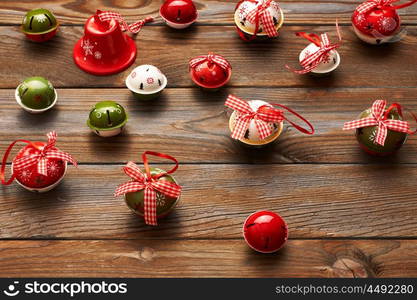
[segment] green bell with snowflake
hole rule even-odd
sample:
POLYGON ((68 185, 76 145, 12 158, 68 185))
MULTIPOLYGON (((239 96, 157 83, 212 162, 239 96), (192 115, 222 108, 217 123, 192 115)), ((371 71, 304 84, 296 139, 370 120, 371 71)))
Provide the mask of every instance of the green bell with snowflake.
POLYGON ((56 91, 50 82, 46 79, 42 77, 31 77, 26 79, 17 87, 16 92, 16 100, 21 107, 27 111, 34 113, 39 113, 47 110, 54 106, 57 100, 57 95, 56 91))
POLYGON ((54 15, 48 9, 38 8, 40 9, 35 9, 28 12, 23 19, 21 29, 24 34, 30 39, 37 42, 43 42, 48 40, 55 35, 59 25, 54 15))
MULTIPOLYGON (((369 127, 358 128, 356 131, 356 137, 361 147, 367 152, 371 154, 379 156, 383 156, 391 154, 400 149, 405 142, 407 138, 407 133, 399 132, 388 129, 387 136, 385 141, 384 146, 379 145, 374 142, 377 131, 377 126, 371 126, 369 127)), ((397 111, 391 110, 388 116, 388 119, 399 120, 403 119, 397 111)), ((358 118, 365 118, 371 116, 371 109, 367 109, 360 114, 358 118)))
MULTIPOLYGON (((168 214, 174 209, 178 202, 180 197, 174 198, 166 196, 160 192, 156 191, 156 205, 157 203, 156 213, 158 218, 164 217, 168 214)), ((137 214, 143 217, 144 215, 144 190, 136 192, 128 193, 125 195, 125 199, 126 203, 131 210, 137 214)), ((166 174, 157 180, 165 180, 173 183, 177 183, 173 176, 166 174)), ((152 176, 165 172, 164 170, 157 168, 150 168, 150 172, 152 176)))
POLYGON ((104 137, 109 137, 117 135, 121 132, 128 120, 128 116, 124 108, 119 104, 113 101, 103 101, 97 103, 90 112, 89 117, 87 121, 87 125, 98 135, 104 137))

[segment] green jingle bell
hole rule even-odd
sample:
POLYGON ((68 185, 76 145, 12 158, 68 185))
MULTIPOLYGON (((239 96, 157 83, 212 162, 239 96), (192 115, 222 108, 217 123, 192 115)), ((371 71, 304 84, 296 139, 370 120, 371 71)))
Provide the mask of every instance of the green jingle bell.
MULTIPOLYGON (((356 129, 356 137, 361 147, 367 152, 373 155, 383 156, 391 154, 396 151, 400 149, 405 142, 407 138, 407 133, 399 132, 388 129, 387 134, 385 141, 384 146, 378 144, 374 142, 377 132, 378 126, 370 126, 356 129)), ((398 120, 402 120, 402 118, 398 112, 392 109, 388 115, 388 119, 398 120)), ((364 110, 359 116, 360 119, 368 117, 371 115, 371 109, 364 110)))
POLYGON ((39 113, 47 110, 53 107, 56 103, 57 99, 57 95, 56 91, 50 82, 46 79, 42 77, 31 77, 26 79, 17 87, 16 92, 16 100, 21 107, 29 112, 34 113, 39 113))
POLYGON ((42 42, 48 40, 54 36, 59 25, 54 15, 50 11, 46 9, 41 8, 29 11, 25 16, 22 22, 21 30, 30 39, 37 42, 42 42))
POLYGON ((113 101, 103 101, 97 103, 90 112, 89 117, 87 121, 87 125, 99 136, 107 137, 114 136, 120 133, 128 120, 128 116, 124 108, 119 104, 113 101))
MULTIPOLYGON (((175 198, 166 196, 160 192, 156 191, 156 214, 158 218, 162 218, 168 214, 174 209, 178 202, 180 198, 175 198)), ((125 201, 128 207, 135 213, 140 216, 144 216, 144 190, 136 192, 128 193, 125 196, 125 201)), ((166 174, 157 180, 165 180, 173 183, 177 183, 173 176, 166 174)), ((152 176, 165 172, 164 170, 157 168, 150 168, 150 172, 152 176)))

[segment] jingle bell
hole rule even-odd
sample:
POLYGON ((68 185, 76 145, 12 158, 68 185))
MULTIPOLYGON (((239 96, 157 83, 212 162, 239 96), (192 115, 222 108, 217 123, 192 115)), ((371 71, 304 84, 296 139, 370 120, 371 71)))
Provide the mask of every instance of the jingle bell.
POLYGON ((15 98, 18 104, 26 111, 35 114, 41 113, 46 111, 52 108, 57 102, 58 97, 57 92, 49 81, 42 77, 31 77, 26 79, 15 89, 15 98))
POLYGON ((232 69, 230 63, 223 57, 219 55, 215 54, 210 54, 206 56, 200 56, 190 60, 190 67, 189 67, 191 79, 199 86, 205 89, 212 90, 214 91, 228 83, 232 75, 232 69))
MULTIPOLYGON (((157 218, 162 218, 166 216, 175 208, 179 201, 181 197, 173 197, 167 196, 160 192, 156 191, 156 214, 157 218)), ((140 190, 142 191, 133 192, 125 194, 125 201, 128 207, 136 214, 142 217, 144 216, 144 190, 140 190)), ((163 180, 177 184, 177 182, 173 176, 169 174, 167 174, 157 179, 159 180, 163 180)), ((160 174, 165 172, 164 170, 157 168, 150 168, 150 172, 152 176, 160 174)))
MULTIPOLYGON (((337 69, 337 68, 340 64, 341 58, 340 60, 340 55, 337 50, 331 50, 325 57, 311 72, 313 74, 319 75, 323 75, 328 74, 337 69)), ((312 43, 302 50, 299 56, 299 62, 303 61, 308 55, 312 55, 320 49, 316 44, 312 43)))
POLYGON ((85 24, 84 35, 75 45, 73 53, 74 60, 77 66, 86 72, 96 75, 108 75, 117 73, 122 71, 129 67, 134 61, 136 57, 136 47, 134 41, 126 34, 122 32, 119 22, 114 19, 107 21, 101 21, 98 15, 99 11, 95 15, 89 18, 85 24))
POLYGON ((22 32, 31 40, 37 42, 43 42, 48 40, 55 36, 59 25, 53 13, 46 9, 39 8, 41 9, 35 9, 28 12, 23 19, 21 27, 22 32))
POLYGON ((142 65, 135 68, 126 79, 126 85, 131 92, 140 100, 150 100, 155 98, 160 95, 167 84, 167 79, 165 75, 156 67, 151 65, 142 65))
POLYGON ((113 101, 103 101, 97 103, 90 112, 87 124, 93 132, 94 131, 97 135, 104 137, 111 137, 120 134, 128 120, 128 116, 123 107, 119 104, 113 101))
MULTIPOLYGON (((264 139, 261 139, 259 132, 257 128, 255 119, 251 119, 248 127, 243 138, 238 141, 250 146, 264 146, 273 142, 278 139, 283 129, 283 122, 275 123, 270 122, 268 125, 271 130, 272 134, 264 139)), ((252 100, 247 102, 253 111, 257 111, 261 107, 266 105, 272 107, 269 103, 261 100, 252 100)), ((241 115, 238 111, 233 111, 229 119, 229 126, 231 133, 234 130, 237 120, 241 115)))
POLYGON ((274 212, 268 211, 259 211, 252 214, 245 220, 243 228, 243 235, 245 240, 249 247, 258 252, 265 253, 272 253, 277 251, 283 247, 288 238, 288 227, 284 219, 274 212))
POLYGON ((267 0, 262 0, 258 1, 240 1, 235 10, 234 17, 234 21, 238 31, 241 37, 245 40, 250 40, 256 37, 267 38, 268 34, 266 29, 259 18, 248 18, 251 12, 255 11, 261 6, 265 4, 269 6, 266 9, 272 19, 273 25, 275 28, 276 32, 278 32, 282 26, 284 22, 284 15, 282 10, 277 3, 278 2, 267 0))
POLYGON ((188 27, 196 21, 198 17, 198 12, 192 0, 166 0, 161 6, 159 12, 160 16, 163 18, 167 25, 173 28, 178 29, 183 29, 188 27))

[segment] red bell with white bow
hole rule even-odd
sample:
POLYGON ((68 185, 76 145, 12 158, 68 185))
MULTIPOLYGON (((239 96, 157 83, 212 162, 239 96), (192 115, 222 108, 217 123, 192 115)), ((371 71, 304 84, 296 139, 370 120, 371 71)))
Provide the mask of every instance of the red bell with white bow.
POLYGON ((352 24, 357 37, 370 44, 378 44, 397 41, 400 34, 401 19, 397 12, 398 9, 407 7, 417 2, 417 0, 413 0, 402 4, 394 5, 400 0, 369 0, 359 5, 355 10, 352 16, 352 24))
POLYGON ((232 73, 232 68, 229 62, 222 56, 212 53, 207 54, 209 55, 199 56, 190 60, 189 64, 190 74, 193 81, 198 85, 204 88, 211 89, 216 89, 221 87, 227 84, 231 77, 232 73))
POLYGON ((56 140, 57 136, 55 132, 48 133, 48 142, 32 142, 25 140, 16 140, 9 146, 4 155, 0 175, 1 181, 3 185, 9 185, 15 180, 21 186, 28 190, 36 192, 45 192, 50 190, 60 183, 65 176, 68 161, 77 167, 77 163, 73 157, 55 147, 56 140), (12 162, 12 177, 8 180, 5 179, 5 170, 8 157, 15 144, 20 142, 28 144, 20 150, 12 162))

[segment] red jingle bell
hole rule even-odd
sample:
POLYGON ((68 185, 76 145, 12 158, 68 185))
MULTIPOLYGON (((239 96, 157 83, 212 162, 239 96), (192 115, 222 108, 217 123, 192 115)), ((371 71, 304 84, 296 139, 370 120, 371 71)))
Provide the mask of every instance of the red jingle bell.
POLYGON ((230 63, 222 56, 210 53, 209 55, 205 56, 199 56, 193 59, 191 59, 189 64, 190 70, 190 75, 192 79, 195 83, 201 87, 208 89, 216 89, 221 87, 227 84, 231 77, 232 73, 232 69, 230 63))
POLYGON ((288 227, 284 220, 276 213, 269 211, 259 211, 252 214, 245 220, 243 230, 244 239, 249 246, 256 251, 263 253, 272 253, 278 251, 284 245, 288 238, 288 227))
POLYGON ((0 175, 1 183, 5 185, 9 185, 15 180, 21 186, 30 191, 39 192, 45 192, 50 190, 59 184, 63 179, 67 169, 67 163, 70 162, 77 166, 76 161, 67 153, 61 151, 55 147, 56 137, 55 131, 48 134, 48 142, 32 142, 25 140, 17 140, 9 146, 3 158, 0 175), (18 142, 26 143, 27 145, 19 151, 12 161, 12 176, 7 182, 5 179, 5 170, 7 159, 13 147, 18 142))
POLYGON ((397 12, 397 9, 403 8, 414 4, 417 0, 413 0, 409 2, 400 5, 394 6, 393 3, 398 1, 392 0, 368 0, 357 7, 352 16, 352 24, 355 32, 359 39, 370 44, 378 44, 395 41, 395 38, 400 32, 401 19, 397 12))
POLYGON ((89 18, 85 25, 84 35, 76 44, 74 48, 73 55, 74 60, 78 67, 87 72, 96 75, 108 75, 120 72, 127 68, 135 61, 136 55, 136 47, 134 41, 127 34, 123 33, 119 22, 115 19, 111 19, 107 21, 102 21, 99 16, 102 11, 97 11, 96 15, 89 18))
POLYGON ((161 16, 167 24, 169 26, 176 29, 182 29, 188 27, 196 21, 198 17, 198 12, 192 0, 166 0, 162 5, 159 12, 161 16))

